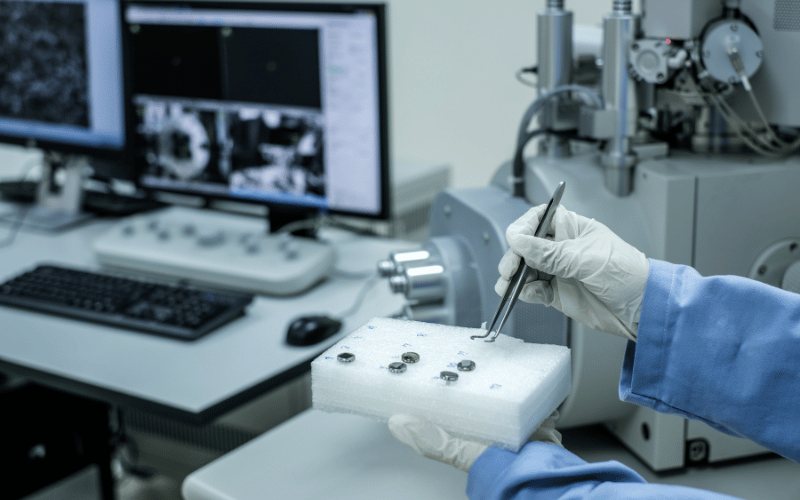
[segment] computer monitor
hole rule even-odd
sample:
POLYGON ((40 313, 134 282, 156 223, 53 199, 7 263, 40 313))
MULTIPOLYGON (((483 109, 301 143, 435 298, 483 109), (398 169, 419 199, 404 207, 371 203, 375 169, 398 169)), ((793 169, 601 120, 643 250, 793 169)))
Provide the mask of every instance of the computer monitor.
POLYGON ((110 160, 102 163, 102 169, 125 173, 128 148, 126 114, 127 105, 123 47, 121 7, 118 0, 0 0, 0 142, 36 147, 45 151, 35 206, 0 216, 1 221, 41 230, 60 230, 90 217, 82 211, 82 193, 88 158, 110 160), (63 182, 55 183, 57 170, 64 170, 63 182))
POLYGON ((0 142, 28 145, 65 153, 79 153, 116 157, 124 154, 126 145, 125 102, 121 32, 121 14, 119 0, 0 0, 0 142))
POLYGON ((126 39, 130 48, 134 115, 135 162, 140 170, 139 183, 147 189, 266 204, 273 227, 285 223, 277 218, 323 212, 384 219, 389 217, 388 143, 386 89, 385 9, 382 4, 216 3, 204 2, 160 3, 131 2, 125 5, 126 39))

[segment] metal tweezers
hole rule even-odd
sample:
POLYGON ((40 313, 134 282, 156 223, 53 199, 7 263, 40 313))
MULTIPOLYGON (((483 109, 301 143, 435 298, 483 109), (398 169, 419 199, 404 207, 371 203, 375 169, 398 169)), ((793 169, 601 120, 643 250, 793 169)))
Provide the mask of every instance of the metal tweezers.
MULTIPOLYGON (((511 278, 505 293, 497 309, 491 322, 488 326, 485 335, 476 335, 469 337, 472 339, 485 338, 490 335, 504 306, 508 303, 508 307, 503 316, 499 326, 492 337, 484 342, 494 342, 499 334, 518 298, 529 274, 532 269, 526 265, 524 259, 521 259, 517 269, 511 278)), ((543 216, 534 233, 535 237, 545 237, 552 223, 553 218, 562 196, 565 188, 565 182, 560 182, 546 208, 543 216)))

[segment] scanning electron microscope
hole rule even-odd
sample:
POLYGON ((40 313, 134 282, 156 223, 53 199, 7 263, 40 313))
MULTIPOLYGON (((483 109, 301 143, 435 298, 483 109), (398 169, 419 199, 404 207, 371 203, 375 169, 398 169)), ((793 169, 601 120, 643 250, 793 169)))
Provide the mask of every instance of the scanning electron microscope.
MULTIPOLYGON (((615 0, 595 44, 585 43, 563 1, 549 0, 538 15, 537 98, 523 116, 513 157, 497 169, 488 187, 445 190, 432 203, 429 238, 420 248, 395 252, 378 266, 394 291, 406 295, 406 318, 476 328, 491 317, 498 300, 494 291, 498 263, 508 247, 504 229, 532 206, 546 203, 560 180, 568 185, 561 202, 569 210, 597 219, 649 257, 694 267, 703 275, 741 275, 800 293, 800 109, 795 89, 800 77, 800 0, 642 0, 641 13, 633 13, 631 1, 615 0), (527 144, 536 144, 535 155, 523 155, 527 144)), ((602 423, 651 468, 658 471, 755 455, 767 451, 750 441, 725 435, 702 423, 619 402, 618 383, 625 341, 593 331, 542 305, 519 304, 512 313, 503 332, 533 342, 565 345, 571 347, 573 391, 560 408, 560 428, 602 423)))

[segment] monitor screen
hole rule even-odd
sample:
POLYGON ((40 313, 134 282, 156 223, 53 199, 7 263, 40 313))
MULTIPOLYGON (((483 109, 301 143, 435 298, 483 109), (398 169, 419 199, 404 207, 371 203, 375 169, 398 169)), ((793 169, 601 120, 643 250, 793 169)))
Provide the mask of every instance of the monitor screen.
POLYGON ((135 151, 141 186, 151 189, 262 203, 272 206, 293 205, 321 211, 379 218, 388 218, 388 165, 384 9, 382 5, 234 3, 129 3, 124 13, 131 56, 135 151))
POLYGON ((121 42, 121 14, 118 0, 0 0, 0 126, 0 141, 30 145, 69 153, 78 152, 122 154, 126 145, 125 96, 121 42))

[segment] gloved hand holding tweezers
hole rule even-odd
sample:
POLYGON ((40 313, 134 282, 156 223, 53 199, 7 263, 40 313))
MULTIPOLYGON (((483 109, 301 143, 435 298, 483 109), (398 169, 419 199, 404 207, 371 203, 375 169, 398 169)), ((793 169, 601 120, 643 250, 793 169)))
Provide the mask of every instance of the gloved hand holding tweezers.
POLYGON ((636 340, 642 301, 649 271, 649 262, 643 253, 624 241, 604 225, 565 209, 561 205, 557 209, 549 232, 555 234, 555 241, 532 236, 546 207, 542 205, 531 209, 508 227, 506 234, 510 249, 501 260, 499 266, 500 277, 495 286, 495 291, 502 296, 506 292, 512 275, 517 269, 522 255, 528 266, 539 271, 530 273, 518 298, 525 302, 540 303, 554 307, 573 319, 593 329, 636 340), (553 276, 539 276, 542 272, 553 276))
MULTIPOLYGON (((502 328, 509 316, 521 293, 523 287, 530 277, 535 280, 538 272, 534 269, 517 260, 517 266, 508 279, 510 283, 506 288, 505 292, 501 294, 502 299, 490 322, 485 327, 486 331, 485 335, 472 335, 471 339, 482 339, 491 336, 486 342, 493 342, 500 333, 502 328), (493 334, 493 330, 502 312, 502 319, 493 334)), ((551 199, 540 214, 531 234, 538 238, 545 238, 565 189, 565 182, 560 182, 556 188, 551 199)))

